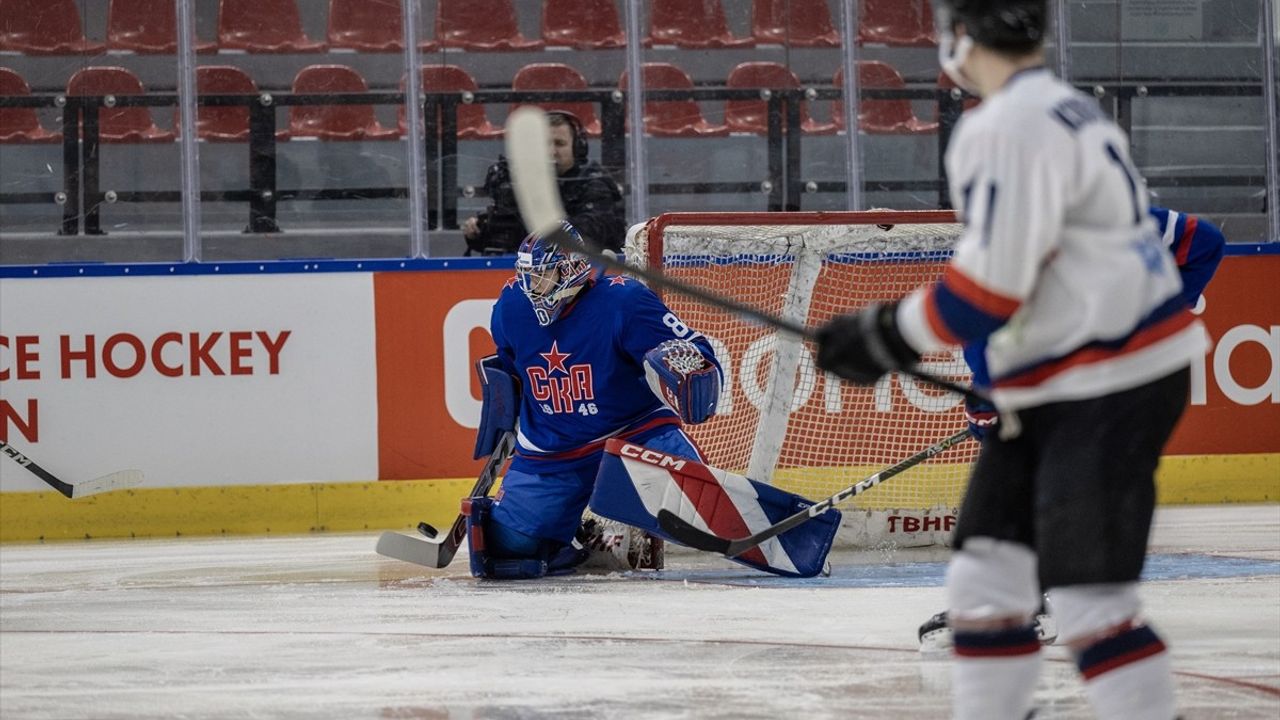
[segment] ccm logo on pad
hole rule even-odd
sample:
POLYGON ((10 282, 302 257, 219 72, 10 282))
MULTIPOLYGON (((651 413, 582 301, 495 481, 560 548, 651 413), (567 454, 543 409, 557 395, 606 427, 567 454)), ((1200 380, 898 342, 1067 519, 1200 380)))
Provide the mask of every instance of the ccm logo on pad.
POLYGON ((623 456, 661 467, 681 470, 687 461, 670 456, 641 446, 630 444, 623 444, 618 452, 623 456))

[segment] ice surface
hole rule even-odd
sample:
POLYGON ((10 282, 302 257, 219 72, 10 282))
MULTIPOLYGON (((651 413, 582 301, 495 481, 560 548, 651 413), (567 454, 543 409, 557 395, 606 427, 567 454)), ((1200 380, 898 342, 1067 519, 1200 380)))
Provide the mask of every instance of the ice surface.
MULTIPOLYGON (((0 547, 0 718, 10 719, 131 718, 408 718, 433 720, 579 718, 947 718, 950 661, 918 652, 915 628, 943 606, 942 574, 945 551, 880 549, 834 556, 834 576, 809 580, 776 579, 701 553, 670 554, 666 572, 499 583, 472 580, 461 555, 446 571, 430 571, 375 555, 376 533, 357 535, 74 542, 0 547)), ((1148 615, 1172 647, 1181 706, 1187 718, 1280 718, 1280 505, 1161 509, 1143 590, 1148 615)), ((1038 720, 1091 717, 1065 649, 1051 647, 1037 694, 1038 720)))

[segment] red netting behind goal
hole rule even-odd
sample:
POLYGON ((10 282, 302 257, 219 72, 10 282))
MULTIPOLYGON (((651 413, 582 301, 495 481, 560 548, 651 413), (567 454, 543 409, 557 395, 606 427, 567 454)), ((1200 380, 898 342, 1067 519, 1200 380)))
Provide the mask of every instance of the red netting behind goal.
MULTIPOLYGON (((964 427, 961 398, 895 373, 869 388, 854 387, 815 370, 812 346, 670 291, 663 298, 683 321, 710 338, 727 374, 718 415, 703 425, 687 428, 712 465, 747 474, 816 500, 824 498, 878 470, 902 460, 964 427)), ((627 241, 628 262, 659 269, 671 276, 788 319, 812 326, 875 301, 895 300, 940 276, 960 230, 949 212, 874 212, 856 213, 671 213, 653 219, 627 241)), ((882 543, 920 544, 942 541, 953 520, 978 444, 969 441, 847 503, 844 541, 861 546, 882 543)), ((925 357, 923 368, 938 375, 968 383, 968 373, 958 351, 925 357)))

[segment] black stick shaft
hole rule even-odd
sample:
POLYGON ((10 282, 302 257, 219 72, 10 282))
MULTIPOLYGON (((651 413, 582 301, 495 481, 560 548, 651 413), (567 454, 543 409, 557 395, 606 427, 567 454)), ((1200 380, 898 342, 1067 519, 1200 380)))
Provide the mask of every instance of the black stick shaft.
POLYGON ((0 452, 8 456, 33 474, 68 498, 73 497, 73 487, 50 473, 11 445, 4 441, 0 440, 0 452))

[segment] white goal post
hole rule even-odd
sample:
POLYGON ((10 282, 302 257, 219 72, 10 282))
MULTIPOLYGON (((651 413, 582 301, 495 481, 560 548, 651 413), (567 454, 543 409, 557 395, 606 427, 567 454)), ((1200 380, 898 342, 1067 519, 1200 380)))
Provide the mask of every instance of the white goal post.
MULTIPOLYGON (((727 372, 718 414, 705 424, 686 428, 712 465, 744 474, 814 499, 823 498, 867 475, 898 462, 964 427, 963 399, 900 374, 888 375, 870 389, 850 385, 815 370, 813 347, 802 341, 672 292, 662 298, 683 321, 709 338, 727 372)), ((894 300, 941 275, 961 228, 947 211, 871 211, 865 212, 747 213, 669 213, 632 228, 626 246, 627 263, 650 268, 797 323, 814 326, 875 301, 894 300)), ((977 444, 969 441, 846 504, 840 543, 859 547, 914 546, 945 542, 952 527, 977 444)), ((967 384, 968 372, 958 352, 926 355, 920 369, 967 384)))

